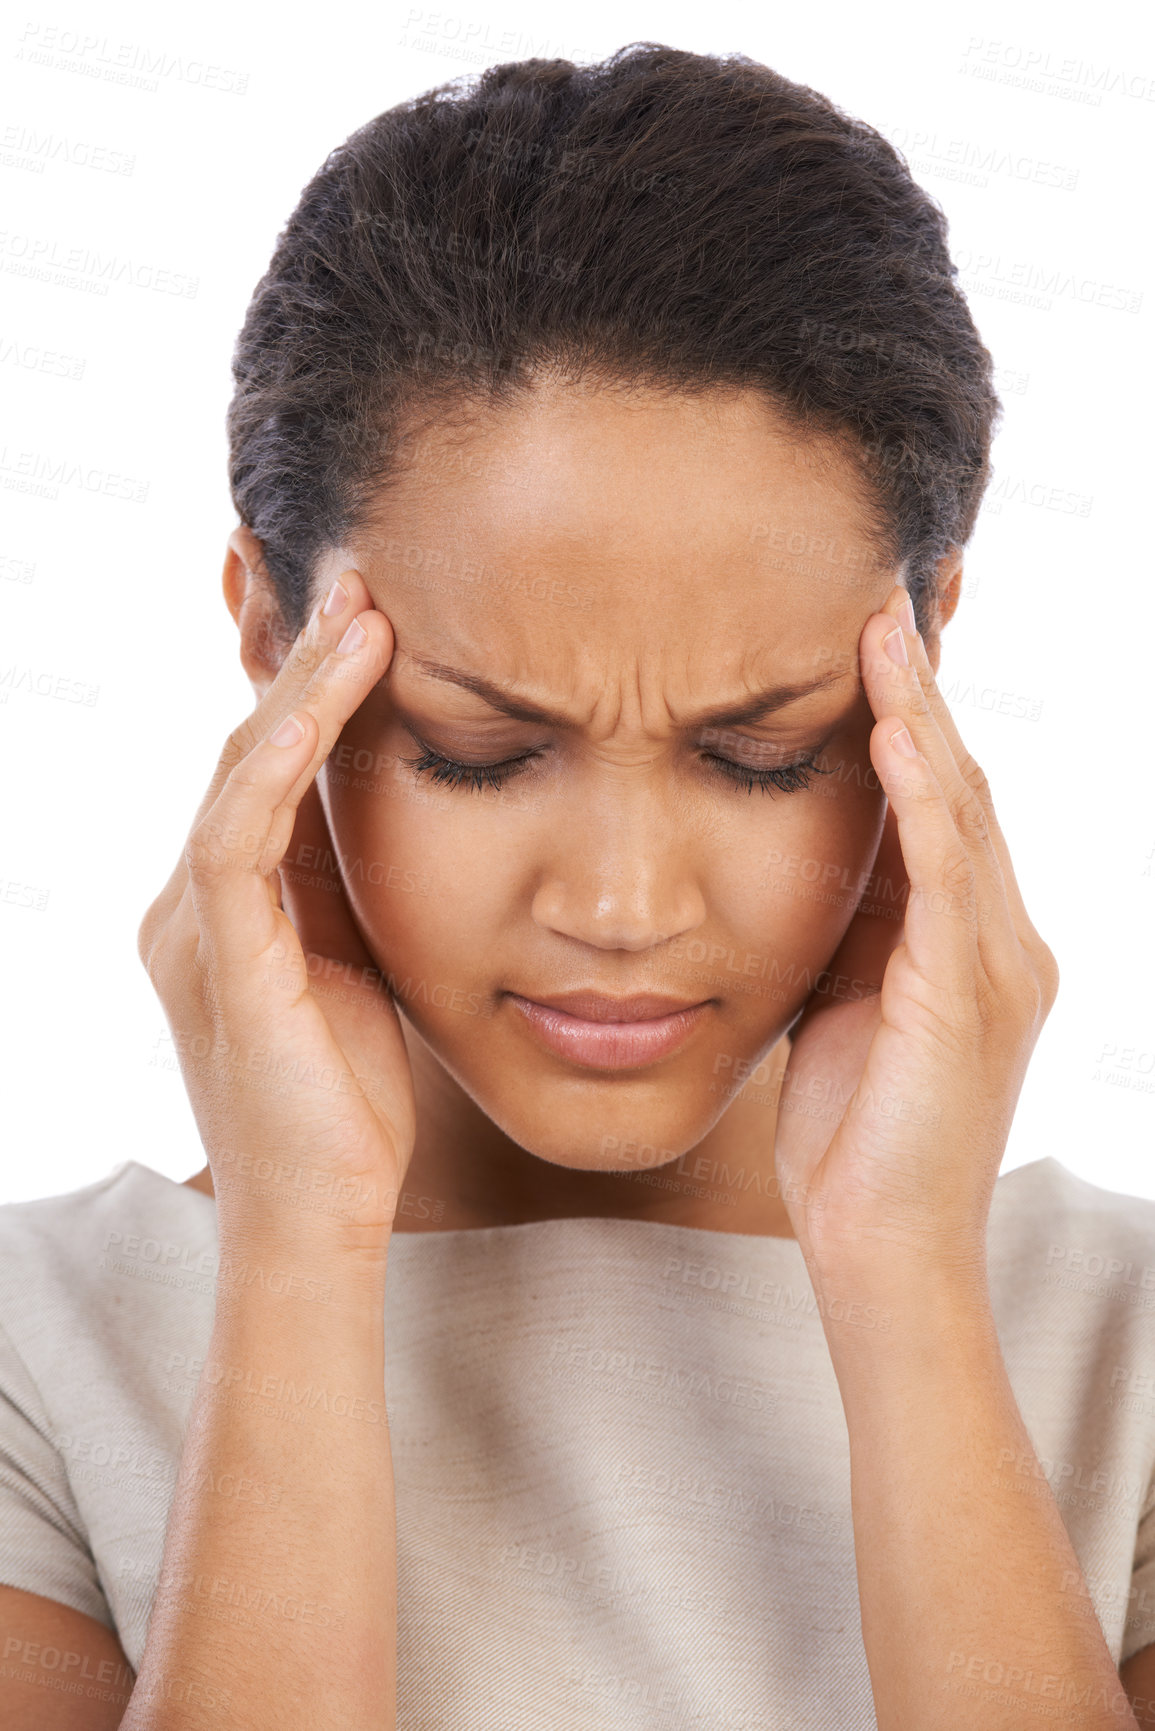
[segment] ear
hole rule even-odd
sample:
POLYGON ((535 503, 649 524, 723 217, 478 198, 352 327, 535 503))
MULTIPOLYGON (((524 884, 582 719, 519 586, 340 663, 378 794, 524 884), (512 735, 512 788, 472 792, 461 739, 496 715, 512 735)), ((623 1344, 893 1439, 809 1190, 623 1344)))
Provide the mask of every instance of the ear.
POLYGON ((240 631, 242 664, 258 698, 263 696, 277 674, 291 646, 291 640, 282 617, 274 588, 266 569, 262 544, 247 525, 241 524, 229 535, 222 576, 222 588, 229 611, 240 631))
POLYGON ((923 640, 932 670, 937 676, 941 653, 941 632, 953 616, 960 598, 963 569, 963 555, 961 549, 952 546, 937 563, 934 594, 930 606, 930 620, 923 640))

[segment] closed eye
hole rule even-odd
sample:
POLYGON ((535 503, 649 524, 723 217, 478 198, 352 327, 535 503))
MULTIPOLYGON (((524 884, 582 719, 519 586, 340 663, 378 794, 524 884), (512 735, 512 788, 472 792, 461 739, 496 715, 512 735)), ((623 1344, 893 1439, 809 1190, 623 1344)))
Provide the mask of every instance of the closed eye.
MULTIPOLYGON (((415 777, 424 775, 437 785, 481 791, 487 788, 498 789, 533 761, 545 755, 544 751, 536 749, 512 758, 481 764, 461 763, 433 750, 418 740, 421 750, 418 756, 399 759, 413 770, 415 777)), ((756 788, 767 793, 800 791, 810 786, 812 776, 832 773, 832 769, 819 767, 816 753, 809 754, 791 764, 770 768, 754 768, 711 753, 702 753, 702 760, 710 765, 732 785, 750 793, 756 788)))
POLYGON ((773 768, 753 768, 713 754, 703 754, 706 760, 715 764, 720 772, 748 793, 758 786, 763 792, 789 792, 800 791, 811 785, 810 776, 832 774, 832 768, 820 768, 815 754, 804 757, 792 764, 773 768))
POLYGON ((414 758, 401 758, 400 761, 413 769, 415 776, 426 775, 435 783, 456 788, 464 785, 481 791, 486 787, 499 788, 527 763, 545 754, 535 750, 514 758, 499 761, 492 764, 462 764, 423 746, 420 755, 414 758))

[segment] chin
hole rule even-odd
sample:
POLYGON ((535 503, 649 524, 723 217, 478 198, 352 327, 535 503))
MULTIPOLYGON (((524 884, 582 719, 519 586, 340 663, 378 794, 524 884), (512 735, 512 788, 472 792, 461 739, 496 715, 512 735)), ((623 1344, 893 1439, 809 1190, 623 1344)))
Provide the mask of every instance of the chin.
POLYGON ((696 1147, 717 1122, 730 1102, 722 1095, 708 1093, 697 1076, 685 1090, 674 1089, 669 1076, 644 1082, 638 1077, 625 1089, 618 1077, 609 1082, 583 1078, 559 1085, 531 1079, 522 1074, 512 1081, 508 1091, 473 1087, 467 1077, 457 1078, 479 1108, 506 1137, 533 1156, 556 1166, 576 1171, 630 1173, 654 1170, 677 1160, 696 1147))
MULTIPOLYGON (((640 1068, 596 1069, 527 1050, 522 1038, 508 1038, 489 1020, 482 1040, 465 1038, 451 1019, 413 1019, 412 1006, 403 1006, 402 1017, 437 1063, 488 1121, 513 1144, 541 1160, 563 1169, 596 1173, 637 1173, 656 1170, 678 1160, 698 1146, 734 1102, 734 1090, 718 1084, 715 1042, 640 1068)), ((781 1035, 778 1029, 759 1041, 753 1060, 762 1059, 781 1035)))

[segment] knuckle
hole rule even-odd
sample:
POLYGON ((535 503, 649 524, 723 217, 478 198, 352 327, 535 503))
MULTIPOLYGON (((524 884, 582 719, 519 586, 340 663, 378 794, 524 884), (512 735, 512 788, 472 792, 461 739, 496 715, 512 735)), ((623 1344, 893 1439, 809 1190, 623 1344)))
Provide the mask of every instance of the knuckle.
POLYGON ((168 1011, 188 998, 190 975, 189 962, 190 938, 187 922, 182 919, 170 919, 157 931, 150 948, 146 964, 149 978, 157 995, 168 1011))
POLYGON ((1034 1026, 1046 1013, 1046 995, 1041 979, 1034 971, 1030 970, 1020 976, 1015 994, 1015 1001, 1020 1010, 1021 1019, 1029 1027, 1034 1026))
POLYGON ((185 847, 184 863, 193 886, 209 885, 234 872, 256 870, 267 846, 269 822, 258 815, 254 823, 215 813, 215 807, 192 832, 185 847))
MULTIPOLYGON (((1003 1019, 1006 1024, 1020 1030, 1034 1029, 1048 1015, 1054 997, 1047 976, 1030 955, 1022 954, 1010 969, 1005 972, 1000 981, 999 997, 1003 1007, 1003 1019)), ((1055 983, 1057 988, 1057 969, 1055 983)))
POLYGON ((327 648, 317 640, 309 622, 300 631, 295 639, 288 663, 294 675, 301 676, 308 676, 314 673, 328 654, 327 648))
POLYGON ((232 767, 227 778, 227 786, 233 790, 250 791, 260 786, 265 778, 265 773, 259 765, 259 760, 255 760, 251 752, 245 755, 232 767))
POLYGON ((162 1000, 166 995, 164 988, 166 983, 175 976, 171 964, 175 946, 171 929, 166 926, 158 934, 151 948, 146 965, 149 978, 162 1000))
POLYGON ((154 979, 154 962, 159 935, 163 929, 163 920, 158 901, 154 901, 147 910, 139 925, 137 935, 137 951, 139 959, 150 979, 154 979))
POLYGON ((899 676, 895 679, 892 689, 892 699, 894 710, 908 718, 922 718, 928 714, 929 707, 925 693, 919 683, 907 683, 900 670, 894 669, 899 676))
POLYGON ((238 764, 242 762, 251 752, 258 741, 257 732, 251 717, 247 717, 230 732, 221 753, 220 762, 222 767, 231 774, 238 764))
POLYGON ((140 923, 137 934, 137 953, 154 988, 163 996, 162 985, 171 972, 172 958, 179 953, 187 928, 187 914, 183 913, 183 897, 175 901, 167 889, 150 904, 140 923))
POLYGON ((198 826, 189 837, 184 852, 184 861, 191 883, 198 886, 211 886, 227 874, 231 863, 228 851, 224 846, 218 825, 207 822, 198 826))
POLYGON ((962 799, 955 815, 956 822, 964 839, 977 843, 983 843, 989 838, 990 828, 987 814, 980 800, 972 793, 962 799))
POLYGON ((961 774, 981 807, 990 807, 992 803, 990 785, 987 776, 975 758, 968 752, 964 752, 959 765, 961 774))
POLYGON ((932 711, 929 697, 918 669, 916 660, 912 660, 911 667, 899 670, 906 708, 911 712, 918 715, 929 715, 932 711))
POLYGON ((1038 992, 1037 1012, 1046 1018, 1057 999, 1061 981, 1060 969, 1056 957, 1048 945, 1036 934, 1033 946, 1034 977, 1038 992))

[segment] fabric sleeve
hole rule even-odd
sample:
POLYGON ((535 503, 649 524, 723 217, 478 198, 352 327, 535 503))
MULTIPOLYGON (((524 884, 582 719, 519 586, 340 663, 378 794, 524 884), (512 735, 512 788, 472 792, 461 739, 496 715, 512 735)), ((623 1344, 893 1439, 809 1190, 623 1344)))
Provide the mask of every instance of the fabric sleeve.
POLYGON ((1139 1517, 1127 1611, 1120 1654, 1120 1665, 1144 1647, 1155 1642, 1155 1479, 1153 1479, 1139 1517))
POLYGON ((51 1425, 37 1389, 4 1329, 0 1326, 0 1584, 22 1589, 67 1605, 116 1630, 61 1457, 51 1439, 51 1425))

